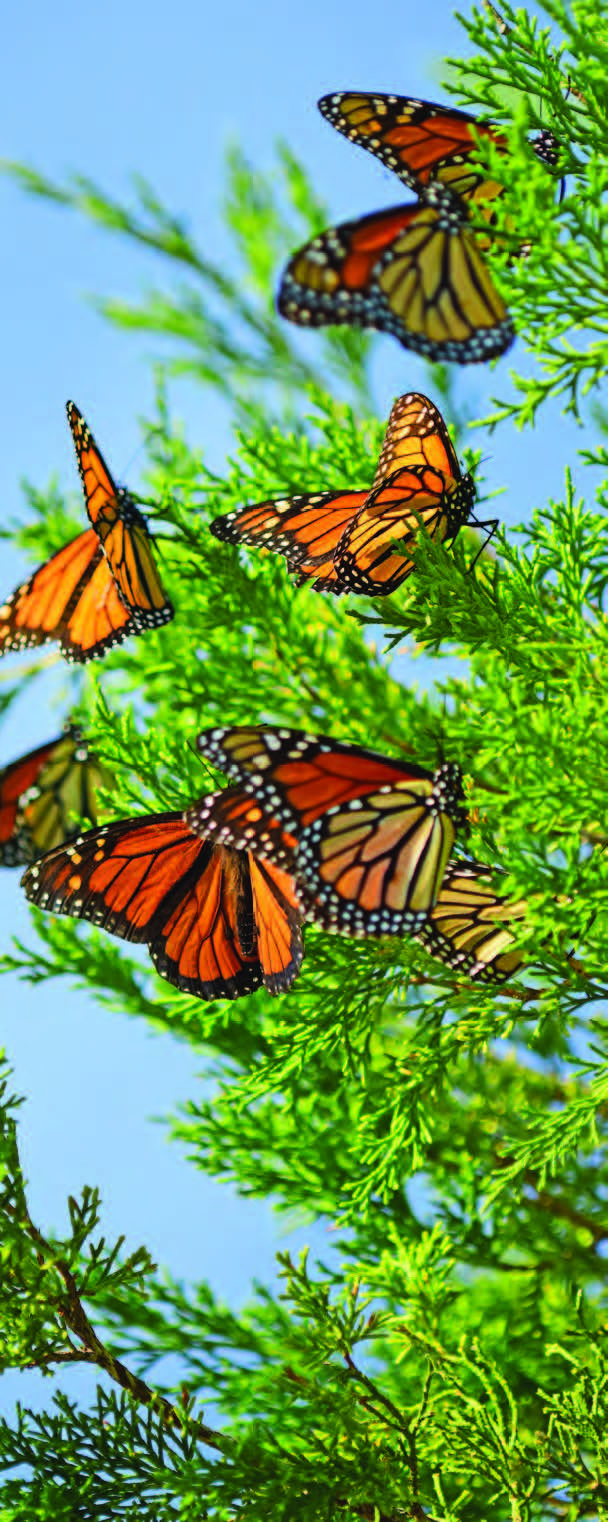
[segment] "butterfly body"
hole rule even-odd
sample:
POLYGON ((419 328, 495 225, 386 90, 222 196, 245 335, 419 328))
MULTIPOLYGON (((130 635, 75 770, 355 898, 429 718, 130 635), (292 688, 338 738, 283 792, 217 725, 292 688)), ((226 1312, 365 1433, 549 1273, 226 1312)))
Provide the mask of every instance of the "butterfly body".
MULTIPOLYGON (((401 934, 422 925, 436 899, 456 833, 463 822, 461 774, 457 766, 449 762, 432 773, 412 763, 402 763, 360 747, 293 730, 244 726, 209 730, 199 735, 196 743, 207 759, 227 772, 285 832, 289 842, 289 860, 295 878, 303 892, 307 916, 323 928, 351 936, 401 934)), ((273 837, 267 831, 264 839, 256 836, 256 849, 274 859, 273 837)), ((244 838, 237 821, 232 841, 242 843, 244 838)), ((210 828, 207 813, 199 827, 210 828)))
POLYGON ((303 955, 300 906, 292 880, 272 863, 256 859, 251 852, 216 843, 191 827, 192 809, 121 820, 81 835, 71 845, 53 850, 27 870, 22 880, 28 899, 48 911, 84 919, 125 940, 147 945, 156 970, 176 987, 201 999, 239 998, 262 984, 273 994, 286 990, 297 974, 303 955))

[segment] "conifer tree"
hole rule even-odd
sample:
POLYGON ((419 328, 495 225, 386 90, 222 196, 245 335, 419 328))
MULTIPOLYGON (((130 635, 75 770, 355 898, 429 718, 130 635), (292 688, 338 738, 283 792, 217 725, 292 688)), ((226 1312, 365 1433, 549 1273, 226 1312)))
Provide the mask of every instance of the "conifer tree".
MULTIPOLYGON (((506 122, 512 152, 492 166, 507 188, 496 208, 492 266, 520 335, 513 396, 495 399, 488 427, 527 428, 554 397, 581 419, 581 446, 558 501, 543 502, 520 530, 499 533, 482 556, 474 531, 463 531, 451 551, 420 538, 415 574, 391 601, 336 600, 293 588, 280 557, 242 552, 215 541, 205 527, 211 517, 262 497, 371 481, 386 420, 372 415, 368 365, 373 339, 347 328, 318 332, 314 348, 274 315, 275 273, 299 242, 330 223, 303 169, 284 146, 272 180, 232 152, 227 168, 227 217, 237 253, 234 276, 213 265, 147 184, 135 183, 133 204, 120 205, 84 177, 63 186, 13 165, 26 190, 69 206, 164 257, 163 283, 137 307, 104 303, 114 323, 171 341, 146 437, 150 509, 176 622, 114 650, 79 689, 79 716, 116 778, 106 817, 183 806, 212 785, 191 745, 206 724, 267 720, 335 735, 433 766, 440 754, 459 760, 465 773, 472 855, 506 871, 505 892, 528 905, 519 936, 530 965, 504 986, 471 983, 404 938, 356 941, 305 928, 306 960, 290 995, 205 1004, 178 992, 101 930, 33 910, 36 934, 4 956, 4 966, 40 985, 66 978, 129 1015, 162 1024, 204 1053, 215 1093, 175 1119, 174 1133, 201 1170, 335 1227, 327 1263, 281 1257, 281 1293, 258 1287, 238 1316, 217 1301, 204 1281, 186 1287, 103 1235, 103 1205, 93 1187, 69 1202, 69 1233, 44 1238, 31 1213, 19 1158, 18 1105, 8 1073, 2 1091, 2 1246, 0 1359, 3 1368, 39 1367, 52 1375, 53 1396, 43 1417, 21 1409, 0 1424, 0 1518, 111 1519, 355 1519, 519 1522, 604 1517, 608 1511, 607 1189, 608 1055, 606 1048, 608 830, 606 802, 608 507, 608 449, 587 435, 608 364, 606 43, 599 0, 546 0, 546 28, 522 10, 478 11, 465 24, 476 53, 451 72, 462 104, 506 122), (169 409, 170 373, 184 371, 223 394, 234 411, 235 448, 220 478, 205 466, 205 438, 187 439, 169 409), (397 681, 388 655, 407 638, 436 658, 436 687, 422 696, 397 681), (559 144, 566 196, 529 152, 528 134, 550 124, 559 144), (100 1371, 97 1401, 81 1407, 66 1393, 70 1366, 81 1361, 100 1371), (172 1384, 157 1369, 168 1353, 180 1374, 172 1384)), ((79 503, 32 491, 30 521, 18 539, 38 562, 81 528, 79 503)), ((427 387, 452 422, 449 374, 436 368, 427 387)), ((480 471, 460 429, 459 454, 480 471)))

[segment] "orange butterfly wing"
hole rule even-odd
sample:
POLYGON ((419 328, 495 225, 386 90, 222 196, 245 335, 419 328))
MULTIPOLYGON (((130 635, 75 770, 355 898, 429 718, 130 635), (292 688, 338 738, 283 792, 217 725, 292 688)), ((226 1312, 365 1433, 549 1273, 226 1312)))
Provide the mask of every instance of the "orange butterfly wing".
MULTIPOLYGON (((103 559, 101 547, 94 530, 87 530, 62 548, 9 597, 0 611, 0 653, 38 646, 57 639, 67 655, 71 643, 69 629, 71 616, 89 579, 103 559)), ((123 608, 120 623, 124 623, 128 617, 123 608)), ((86 658, 73 653, 71 659, 86 658)))
POLYGON ((314 901, 307 900, 308 917, 322 928, 355 937, 400 934, 423 926, 437 897, 456 835, 455 821, 448 809, 456 810, 455 775, 450 778, 450 801, 444 805, 442 782, 439 772, 424 782, 400 783, 392 790, 381 788, 314 821, 299 837, 295 869, 314 901))
POLYGON ((108 504, 119 500, 120 493, 82 414, 74 403, 70 401, 66 404, 66 411, 72 435, 88 513, 92 525, 96 528, 108 504))
MULTIPOLYGON (((213 843, 192 832, 180 810, 161 814, 123 820, 82 834, 71 846, 55 848, 26 871, 22 880, 28 899, 47 910, 90 920, 121 939, 146 944, 159 974, 180 989, 202 999, 235 998, 251 992, 265 976, 258 949, 258 930, 248 855, 213 843)), ((286 986, 298 969, 297 946, 292 957, 294 968, 278 966, 282 930, 277 931, 277 946, 271 947, 272 925, 267 917, 268 889, 264 880, 259 886, 263 909, 258 910, 269 961, 268 976, 279 986, 286 986)), ((283 874, 277 874, 277 895, 283 892, 283 874)))
POLYGON ((186 811, 185 818, 191 829, 202 837, 242 853, 247 852, 251 881, 253 917, 256 929, 258 952, 265 987, 272 993, 279 993, 289 986, 297 974, 304 954, 301 931, 302 905, 291 871, 293 863, 295 841, 276 820, 263 811, 257 801, 241 788, 229 787, 217 793, 208 794, 186 811))
POLYGON ((80 663, 101 655, 124 640, 137 626, 135 618, 124 605, 102 552, 90 574, 84 579, 78 598, 72 606, 62 628, 54 634, 53 638, 59 638, 60 647, 68 660, 80 663))
POLYGON ((171 620, 174 611, 163 590, 152 555, 150 538, 143 516, 138 510, 128 492, 116 486, 83 416, 73 402, 68 402, 66 408, 73 439, 89 517, 97 535, 124 606, 133 616, 133 631, 159 626, 171 620))
POLYGON ((325 96, 317 103, 324 117, 347 138, 365 148, 396 174, 411 188, 418 189, 432 177, 437 177, 464 196, 472 195, 485 182, 487 195, 491 186, 481 166, 467 162, 476 147, 473 132, 479 137, 489 137, 501 151, 506 152, 509 145, 503 133, 462 111, 396 95, 368 94, 352 91, 325 96))
POLYGON ((259 860, 249 853, 249 863, 258 954, 262 970, 264 985, 270 993, 276 994, 286 990, 297 975, 304 953, 301 931, 302 908, 293 879, 269 861, 259 860))
POLYGON ((218 517, 210 525, 211 532, 221 541, 267 548, 284 555, 288 569, 295 577, 297 584, 309 583, 317 591, 341 592, 334 565, 334 553, 346 525, 353 520, 367 496, 367 492, 346 490, 296 495, 290 498, 275 499, 248 506, 218 517))
MULTIPOLYGON (((489 177, 482 165, 471 161, 477 142, 488 139, 499 153, 508 154, 508 138, 503 130, 494 124, 481 122, 469 114, 454 107, 393 95, 349 91, 324 96, 317 105, 328 122, 351 141, 369 151, 411 188, 420 191, 434 177, 466 199, 482 206, 503 193, 503 185, 489 177)), ((538 158, 551 169, 559 163, 559 144, 552 131, 545 128, 530 141, 538 158)))
POLYGON ((392 407, 373 484, 377 487, 403 466, 421 470, 428 466, 442 473, 446 484, 458 482, 461 477, 460 467, 447 428, 440 412, 428 397, 419 393, 407 393, 396 399, 392 407))
POLYGON ((416 205, 396 207, 329 229, 297 252, 288 263, 278 293, 278 311, 289 320, 308 327, 345 323, 375 328, 394 335, 404 347, 431 359, 466 363, 481 362, 503 352, 513 342, 513 328, 504 303, 492 281, 468 223, 465 203, 438 181, 432 181, 416 205))
MULTIPOLYGON (((198 841, 200 849, 196 873, 165 920, 161 932, 149 945, 150 954, 158 972, 182 990, 207 1000, 240 997, 254 990, 263 981, 257 950, 251 898, 251 884, 246 857, 225 848, 198 841)), ((185 841, 186 851, 190 854, 191 842, 185 841)))
POLYGON ((435 491, 428 489, 433 481, 433 474, 403 469, 372 493, 354 523, 344 534, 336 555, 336 570, 343 587, 360 595, 381 596, 392 595, 416 567, 410 553, 397 553, 394 548, 396 540, 406 550, 413 548, 422 526, 435 539, 445 539, 448 521, 441 483, 435 478, 435 491), (430 475, 431 480, 427 488, 424 474, 430 475))

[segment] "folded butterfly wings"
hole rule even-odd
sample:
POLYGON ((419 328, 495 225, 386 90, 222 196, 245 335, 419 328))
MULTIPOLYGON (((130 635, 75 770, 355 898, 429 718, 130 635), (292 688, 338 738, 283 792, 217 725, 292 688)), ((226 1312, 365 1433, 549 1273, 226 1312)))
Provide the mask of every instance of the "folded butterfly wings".
POLYGON ((66 408, 73 439, 89 517, 97 535, 121 600, 130 615, 132 633, 161 625, 171 620, 174 610, 165 595, 153 560, 146 523, 126 489, 117 487, 83 416, 73 402, 68 402, 66 408))
POLYGON ((486 865, 470 859, 448 862, 440 893, 432 913, 417 936, 426 946, 428 950, 455 971, 465 972, 469 978, 492 982, 505 981, 519 969, 524 955, 517 947, 510 927, 523 919, 526 911, 526 901, 510 901, 495 892, 492 880, 496 873, 491 873, 486 865))
POLYGON ((66 404, 91 526, 55 554, 7 599, 0 611, 0 652, 36 647, 55 639, 68 661, 84 663, 122 642, 130 634, 166 623, 173 617, 173 608, 165 596, 155 567, 145 521, 127 492, 117 488, 79 410, 71 402, 66 404))

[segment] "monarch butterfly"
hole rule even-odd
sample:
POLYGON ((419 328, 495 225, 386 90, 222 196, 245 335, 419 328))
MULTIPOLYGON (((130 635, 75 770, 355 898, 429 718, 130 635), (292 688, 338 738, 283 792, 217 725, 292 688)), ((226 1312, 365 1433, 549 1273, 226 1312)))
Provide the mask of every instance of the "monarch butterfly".
POLYGON ((252 853, 213 843, 193 826, 194 805, 184 813, 179 810, 126 819, 83 833, 71 845, 53 850, 26 871, 21 881, 29 900, 52 912, 87 919, 124 940, 146 944, 158 973, 178 988, 204 1000, 241 997, 262 984, 272 993, 284 991, 296 977, 302 960, 301 911, 294 883, 288 875, 252 853))
POLYGON ((105 779, 103 769, 90 753, 79 729, 70 724, 59 737, 27 753, 0 770, 0 865, 10 867, 29 862, 77 833, 79 826, 74 827, 73 814, 95 821, 97 817, 95 790, 105 779))
POLYGON ((520 968, 524 955, 515 945, 509 926, 525 917, 526 901, 510 901, 493 891, 491 869, 475 860, 448 862, 436 904, 418 935, 430 952, 452 968, 465 971, 470 979, 489 981, 504 981, 520 968))
POLYGON ((73 402, 67 402, 67 411, 91 526, 56 553, 7 599, 0 611, 0 654, 57 640, 67 661, 84 663, 123 641, 128 635, 167 623, 175 614, 170 602, 166 599, 153 561, 146 524, 127 491, 116 486, 84 418, 73 402))
MULTIPOLYGON (((213 763, 233 776, 259 807, 288 836, 283 855, 277 852, 269 826, 257 825, 253 813, 229 827, 233 845, 249 846, 254 838, 258 851, 281 862, 288 858, 305 896, 307 916, 320 927, 352 936, 400 934, 420 927, 435 903, 457 830, 463 822, 461 773, 457 764, 445 763, 434 774, 413 763, 401 763, 367 749, 294 730, 245 726, 207 730, 197 737, 198 749, 213 763)), ((198 815, 201 830, 209 826, 209 804, 204 799, 198 815)))
POLYGON ((408 393, 394 402, 371 490, 314 493, 254 504, 214 519, 209 528, 219 540, 271 548, 282 554, 297 584, 308 583, 316 590, 339 594, 348 590, 371 595, 391 594, 415 569, 411 557, 394 553, 391 546, 397 538, 413 544, 422 523, 435 541, 451 540, 469 518, 475 492, 471 475, 462 476, 447 429, 437 407, 423 394, 408 393))
MULTIPOLYGON (((508 152, 507 140, 501 132, 458 110, 397 96, 346 92, 323 97, 318 105, 326 119, 351 140, 366 147, 417 194, 418 202, 389 208, 336 226, 314 238, 291 258, 281 280, 277 305, 283 317, 307 327, 346 322, 390 332, 406 347, 434 361, 481 362, 505 351, 513 341, 514 330, 504 303, 493 284, 479 248, 489 239, 477 240, 468 222, 470 205, 479 206, 491 221, 491 203, 504 188, 470 160, 477 146, 472 132, 489 139, 500 152, 508 152)), ((539 156, 548 162, 548 145, 544 142, 539 156)))

